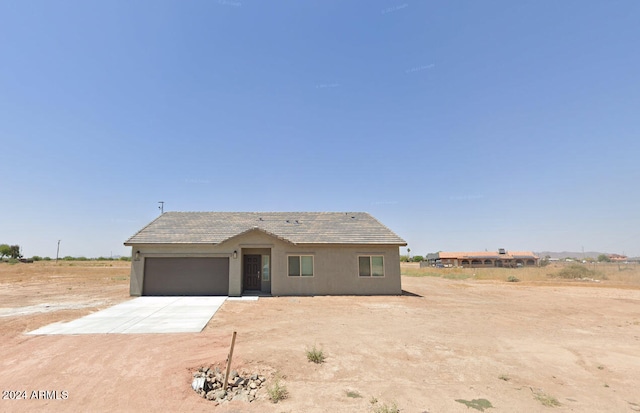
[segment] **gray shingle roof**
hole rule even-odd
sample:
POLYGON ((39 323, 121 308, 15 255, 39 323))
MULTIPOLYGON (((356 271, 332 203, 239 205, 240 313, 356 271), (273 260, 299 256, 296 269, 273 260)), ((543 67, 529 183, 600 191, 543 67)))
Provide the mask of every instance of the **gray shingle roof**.
POLYGON ((362 212, 349 213, 341 212, 166 212, 138 232, 125 242, 125 245, 145 244, 199 243, 217 244, 253 229, 257 229, 294 244, 324 244, 328 243, 349 244, 371 244, 406 245, 405 241, 369 214, 362 212))

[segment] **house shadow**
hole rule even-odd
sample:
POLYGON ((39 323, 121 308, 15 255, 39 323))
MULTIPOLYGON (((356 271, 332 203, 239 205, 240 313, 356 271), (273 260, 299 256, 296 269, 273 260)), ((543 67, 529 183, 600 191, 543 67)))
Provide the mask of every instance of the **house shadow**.
POLYGON ((423 296, 420 295, 406 290, 402 290, 402 294, 401 295, 403 296, 418 297, 422 298, 423 296))

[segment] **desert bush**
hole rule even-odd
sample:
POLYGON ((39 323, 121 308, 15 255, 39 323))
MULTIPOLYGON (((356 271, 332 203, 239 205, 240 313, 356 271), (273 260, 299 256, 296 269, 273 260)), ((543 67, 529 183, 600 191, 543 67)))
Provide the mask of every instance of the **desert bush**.
POLYGON ((510 282, 518 282, 521 280, 516 277, 512 275, 510 275, 509 277, 508 275, 507 281, 510 282))
POLYGON ((399 413, 400 409, 397 407, 396 403, 392 403, 390 406, 385 403, 378 404, 378 403, 377 399, 371 398, 373 399, 369 402, 372 404, 372 409, 373 413, 399 413))
POLYGON ((269 398, 273 403, 277 403, 282 400, 286 399, 288 396, 288 392, 285 385, 281 381, 281 377, 276 374, 274 381, 271 385, 267 386, 267 391, 269 398))
POLYGON ((322 349, 318 349, 315 345, 310 349, 307 349, 306 354, 308 361, 313 362, 317 364, 322 364, 325 360, 325 356, 323 353, 322 349))
POLYGON ((127 256, 122 256, 124 257, 120 257, 119 260, 124 261, 131 261, 131 257, 127 256))
POLYGON ((42 257, 38 256, 34 256, 30 259, 34 261, 34 262, 37 261, 41 261, 42 259, 42 257))
POLYGON ((424 257, 419 255, 415 255, 417 256, 414 256, 412 260, 414 261, 412 262, 419 262, 424 261, 424 257))
POLYGON ((547 407, 556 407, 561 405, 561 404, 554 396, 546 394, 540 390, 538 391, 534 391, 532 390, 534 394, 534 398, 537 400, 542 404, 547 407))
POLYGON ((600 273, 594 270, 592 270, 583 265, 579 264, 572 264, 568 266, 561 269, 555 276, 566 279, 592 278, 600 276, 600 273))

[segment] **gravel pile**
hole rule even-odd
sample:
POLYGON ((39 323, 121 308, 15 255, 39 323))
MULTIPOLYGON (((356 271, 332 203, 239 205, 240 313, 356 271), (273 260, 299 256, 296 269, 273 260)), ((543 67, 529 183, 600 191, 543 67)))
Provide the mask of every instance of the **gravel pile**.
POLYGON ((233 400, 237 400, 247 402, 252 402, 258 397, 258 393, 265 384, 266 379, 264 376, 256 374, 246 374, 240 375, 235 370, 230 372, 227 389, 223 390, 224 374, 218 367, 201 367, 193 376, 192 388, 202 397, 217 403, 227 402, 233 400))

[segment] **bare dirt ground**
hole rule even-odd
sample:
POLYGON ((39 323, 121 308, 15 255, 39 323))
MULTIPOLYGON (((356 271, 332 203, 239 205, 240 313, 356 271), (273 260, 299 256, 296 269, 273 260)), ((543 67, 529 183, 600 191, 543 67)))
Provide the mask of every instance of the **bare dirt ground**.
POLYGON ((396 403, 401 412, 476 412, 457 400, 487 399, 492 405, 487 412, 544 412, 548 411, 609 412, 640 411, 640 291, 634 286, 547 281, 511 283, 492 280, 403 277, 404 296, 383 297, 273 297, 251 302, 227 301, 200 334, 131 335, 33 336, 23 334, 52 322, 70 320, 128 299, 128 262, 72 263, 0 264, 0 391, 25 391, 28 400, 0 400, 0 412, 46 411, 67 412, 87 411, 290 412, 373 412, 375 407, 396 403), (254 403, 233 402, 215 407, 190 389, 193 371, 203 365, 224 363, 233 330, 238 332, 233 367, 239 371, 280 372, 290 396, 276 405, 268 401, 264 391, 254 403), (304 351, 315 344, 325 352, 326 362, 318 365, 308 362, 304 351), (58 400, 29 399, 33 391, 57 391, 58 400), (544 406, 544 400, 559 402, 557 407, 544 406))

